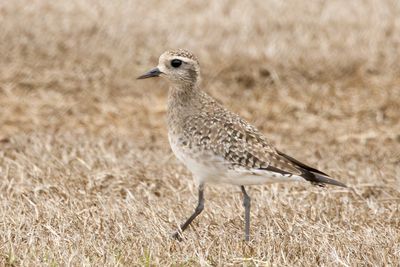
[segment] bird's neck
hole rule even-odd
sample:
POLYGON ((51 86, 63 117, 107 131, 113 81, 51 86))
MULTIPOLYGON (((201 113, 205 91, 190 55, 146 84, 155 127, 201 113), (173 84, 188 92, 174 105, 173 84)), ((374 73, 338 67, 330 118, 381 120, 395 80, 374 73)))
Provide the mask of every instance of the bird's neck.
POLYGON ((168 119, 168 123, 169 129, 173 125, 178 125, 184 122, 185 118, 190 115, 196 113, 200 107, 198 102, 201 97, 201 91, 198 87, 198 85, 188 84, 181 84, 177 85, 171 85, 169 90, 168 101, 168 108, 167 113, 168 119))

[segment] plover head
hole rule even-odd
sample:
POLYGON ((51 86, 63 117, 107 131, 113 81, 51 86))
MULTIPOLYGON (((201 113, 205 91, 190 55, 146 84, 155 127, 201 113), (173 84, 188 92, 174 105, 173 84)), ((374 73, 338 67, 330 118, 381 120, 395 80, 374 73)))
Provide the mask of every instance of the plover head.
POLYGON ((138 77, 138 79, 144 79, 148 78, 161 76, 165 77, 172 83, 176 85, 197 85, 200 81, 200 67, 197 58, 190 52, 186 50, 182 49, 174 50, 167 51, 162 54, 159 59, 159 63, 157 67, 138 77))

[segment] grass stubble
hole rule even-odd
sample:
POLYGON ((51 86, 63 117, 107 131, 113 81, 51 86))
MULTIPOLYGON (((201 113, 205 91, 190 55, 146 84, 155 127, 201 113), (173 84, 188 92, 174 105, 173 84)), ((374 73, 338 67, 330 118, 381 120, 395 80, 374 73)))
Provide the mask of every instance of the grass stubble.
POLYGON ((251 4, 241 1, 188 2, 146 1, 83 1, 17 0, 0 2, 0 215, 0 264, 13 266, 104 265, 155 265, 306 265, 311 266, 398 265, 400 254, 400 64, 400 6, 398 1, 255 1, 251 4), (174 158, 167 142, 165 121, 167 85, 163 80, 136 82, 135 77, 156 64, 158 55, 168 48, 189 48, 199 57, 203 73, 203 87, 225 105, 253 123, 283 150, 347 183, 353 190, 330 187, 323 189, 306 184, 252 186, 249 191, 252 198, 251 243, 243 242, 243 212, 240 189, 232 186, 207 186, 205 211, 185 234, 185 242, 177 242, 169 238, 181 221, 191 213, 196 203, 196 188, 187 170, 174 158))

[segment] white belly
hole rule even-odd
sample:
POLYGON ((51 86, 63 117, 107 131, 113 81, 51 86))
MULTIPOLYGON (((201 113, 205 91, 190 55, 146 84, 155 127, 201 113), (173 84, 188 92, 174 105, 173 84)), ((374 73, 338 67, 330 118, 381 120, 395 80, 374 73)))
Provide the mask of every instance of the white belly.
POLYGON ((169 140, 171 148, 175 155, 192 173, 197 183, 224 183, 238 185, 251 185, 271 183, 281 182, 304 181, 303 177, 295 176, 296 175, 290 176, 263 170, 249 170, 242 167, 236 167, 234 168, 222 157, 217 156, 211 152, 204 151, 193 149, 195 150, 190 150, 180 144, 179 138, 174 138, 169 135, 169 140))
POLYGON ((197 182, 208 182, 215 179, 216 180, 223 175, 223 170, 218 163, 220 160, 216 157, 203 151, 190 150, 187 148, 181 145, 179 139, 169 136, 169 140, 171 148, 175 155, 192 173, 197 182))

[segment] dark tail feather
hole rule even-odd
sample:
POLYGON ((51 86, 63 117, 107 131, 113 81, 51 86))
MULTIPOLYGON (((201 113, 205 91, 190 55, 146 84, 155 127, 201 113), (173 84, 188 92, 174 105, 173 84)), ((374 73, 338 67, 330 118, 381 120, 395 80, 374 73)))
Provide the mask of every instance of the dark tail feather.
POLYGON ((322 186, 324 186, 324 184, 329 184, 342 187, 347 187, 345 184, 335 180, 331 178, 325 173, 309 166, 283 153, 284 152, 277 151, 279 155, 283 156, 285 158, 295 164, 301 169, 303 173, 301 176, 308 181, 315 184, 322 186))
POLYGON ((342 187, 347 187, 345 184, 331 178, 325 175, 311 171, 310 172, 306 171, 309 172, 303 176, 304 178, 312 183, 314 183, 323 186, 323 184, 329 184, 342 187))

